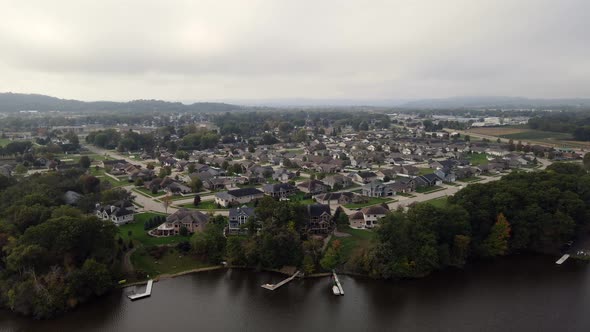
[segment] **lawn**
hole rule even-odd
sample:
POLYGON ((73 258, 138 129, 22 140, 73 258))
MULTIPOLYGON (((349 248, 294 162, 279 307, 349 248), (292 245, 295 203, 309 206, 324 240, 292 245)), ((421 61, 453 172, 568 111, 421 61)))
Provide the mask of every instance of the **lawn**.
POLYGON ((195 194, 187 194, 183 196, 179 195, 172 196, 171 199, 173 201, 183 200, 191 198, 193 198, 197 195, 195 194))
POLYGON ((484 153, 472 153, 468 155, 467 159, 470 161, 471 165, 475 166, 488 164, 487 155, 484 153))
POLYGON ((191 209, 213 210, 226 210, 229 208, 217 207, 217 204, 212 200, 208 200, 210 201, 201 201, 197 207, 193 206, 195 205, 191 203, 181 205, 181 207, 191 209))
POLYGON ((136 187, 132 190, 137 191, 145 195, 146 196, 152 197, 156 197, 164 195, 166 192, 162 190, 159 191, 155 194, 154 195, 151 191, 144 187, 136 187))
POLYGON ((386 198, 370 198, 368 202, 366 203, 347 204, 343 206, 349 209, 354 209, 361 208, 378 204, 395 201, 390 197, 386 198))
POLYGON ((165 274, 172 274, 190 270, 193 269, 211 266, 211 264, 205 263, 192 256, 191 254, 180 252, 175 248, 169 248, 167 252, 160 259, 156 259, 150 255, 144 247, 140 247, 131 256, 131 261, 135 269, 144 271, 152 278, 158 275, 165 274))
POLYGON ((306 193, 299 191, 297 191, 297 193, 295 195, 289 196, 289 200, 293 202, 298 202, 305 205, 306 204, 312 204, 317 203, 311 198, 305 198, 306 193))
POLYGON ((423 202, 424 203, 430 204, 436 207, 442 208, 443 207, 447 206, 448 202, 448 198, 445 196, 443 197, 437 198, 423 202))
POLYGON ((144 230, 144 222, 155 216, 165 214, 151 213, 141 213, 135 215, 134 222, 125 225, 119 226, 119 235, 127 244, 130 239, 134 240, 134 244, 153 245, 175 244, 184 241, 188 241, 189 237, 174 236, 157 238, 148 235, 146 230, 144 230), (129 231, 131 231, 131 235, 129 235, 129 231))
POLYGON ((419 168, 419 175, 424 175, 434 173, 434 170, 430 168, 419 168))
POLYGON ((0 146, 5 146, 11 142, 13 142, 10 139, 6 138, 0 138, 0 146))
POLYGON ((427 193, 435 192, 440 190, 444 190, 445 188, 438 186, 434 186, 430 187, 425 187, 417 188, 416 191, 418 193, 426 194, 427 193))
POLYGON ((370 246, 372 240, 376 238, 376 233, 371 230, 354 229, 347 226, 339 226, 338 231, 352 235, 348 237, 337 237, 333 236, 330 242, 337 240, 341 242, 341 252, 342 262, 346 262, 352 255, 356 251, 370 246))
POLYGON ((89 170, 90 174, 96 177, 100 178, 101 181, 105 181, 110 183, 111 184, 113 188, 125 186, 132 184, 126 180, 122 181, 118 181, 109 176, 105 174, 105 172, 103 168, 90 167, 89 170))

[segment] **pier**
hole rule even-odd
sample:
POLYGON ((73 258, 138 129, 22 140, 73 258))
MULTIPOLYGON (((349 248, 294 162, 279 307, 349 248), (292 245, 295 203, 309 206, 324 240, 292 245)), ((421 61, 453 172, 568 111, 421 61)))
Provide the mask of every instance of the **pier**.
POLYGON ((131 301, 135 300, 150 296, 152 288, 153 280, 148 280, 145 291, 142 293, 136 294, 132 294, 128 295, 129 299, 133 300, 131 301))
POLYGON ((555 264, 560 265, 566 261, 570 256, 569 254, 564 254, 560 259, 555 262, 557 263, 555 264))
POLYGON ((291 277, 287 278, 280 282, 276 284, 265 284, 260 286, 262 287, 269 290, 275 290, 287 283, 291 281, 296 277, 299 276, 300 272, 298 271, 296 271, 291 277))
POLYGON ((335 292, 335 295, 339 295, 343 296, 344 294, 344 292, 341 284, 339 280, 337 275, 334 270, 332 271, 335 284, 335 285, 338 289, 338 293, 335 292))

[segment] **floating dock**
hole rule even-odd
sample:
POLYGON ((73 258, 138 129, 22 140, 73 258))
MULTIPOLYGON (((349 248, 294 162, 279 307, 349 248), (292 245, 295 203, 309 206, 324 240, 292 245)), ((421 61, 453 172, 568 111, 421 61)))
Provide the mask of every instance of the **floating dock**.
POLYGON ((341 284, 339 280, 337 275, 333 269, 333 275, 335 286, 338 290, 338 292, 337 293, 334 287, 333 290, 334 295, 338 295, 343 296, 344 294, 344 292, 341 284))
POLYGON ((132 294, 128 295, 129 299, 134 300, 140 299, 145 297, 149 297, 151 294, 153 282, 153 280, 148 280, 145 291, 142 293, 136 294, 132 294))
POLYGON ((560 265, 566 261, 570 256, 569 254, 564 254, 560 259, 555 262, 557 263, 555 264, 560 265))
POLYGON ((276 284, 265 284, 260 286, 262 287, 269 290, 275 290, 282 286, 283 285, 291 281, 296 277, 299 276, 300 272, 298 271, 296 271, 291 277, 287 278, 280 282, 276 284))

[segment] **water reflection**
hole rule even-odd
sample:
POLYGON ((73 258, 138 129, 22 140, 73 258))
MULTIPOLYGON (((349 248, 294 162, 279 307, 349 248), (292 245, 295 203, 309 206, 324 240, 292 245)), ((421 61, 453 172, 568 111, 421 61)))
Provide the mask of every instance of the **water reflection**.
POLYGON ((152 297, 132 303, 119 291, 57 319, 49 321, 33 321, 0 311, 0 331, 164 331, 189 330, 216 331, 324 331, 328 330, 353 331, 589 331, 590 323, 586 310, 590 303, 590 279, 587 265, 568 264, 558 267, 554 265, 551 257, 533 256, 522 256, 470 265, 466 270, 446 270, 420 280, 377 280, 341 276, 345 297, 332 296, 330 278, 296 280, 272 292, 259 286, 264 283, 280 281, 284 276, 271 273, 262 273, 245 270, 224 270, 199 273, 155 283, 152 297))

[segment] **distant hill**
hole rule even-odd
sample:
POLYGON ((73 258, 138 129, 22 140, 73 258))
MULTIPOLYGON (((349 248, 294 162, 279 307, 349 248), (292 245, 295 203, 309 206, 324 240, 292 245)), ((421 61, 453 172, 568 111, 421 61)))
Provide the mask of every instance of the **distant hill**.
POLYGON ((170 102, 158 100, 138 100, 127 102, 121 102, 101 101, 87 102, 75 100, 61 99, 54 97, 36 94, 0 93, 0 112, 17 112, 26 110, 49 111, 84 112, 106 112, 110 111, 141 112, 149 111, 168 112, 190 111, 203 112, 225 112, 243 108, 236 105, 221 103, 217 103, 199 102, 191 104, 184 104, 177 102, 170 102))
POLYGON ((478 108, 528 108, 568 106, 573 107, 590 107, 590 98, 571 98, 549 99, 539 99, 519 97, 489 96, 484 97, 456 97, 436 99, 425 99, 413 101, 401 104, 400 107, 409 108, 434 109, 478 108))

